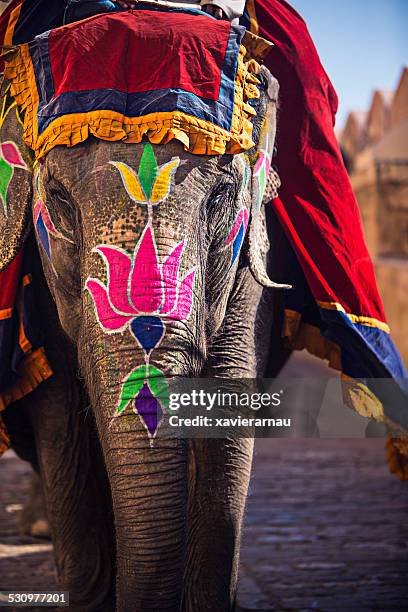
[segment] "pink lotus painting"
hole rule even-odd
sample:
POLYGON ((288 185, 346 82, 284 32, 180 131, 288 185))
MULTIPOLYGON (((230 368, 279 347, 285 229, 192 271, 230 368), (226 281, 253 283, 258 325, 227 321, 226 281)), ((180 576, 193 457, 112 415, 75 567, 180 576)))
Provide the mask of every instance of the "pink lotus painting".
POLYGON ((226 245, 232 245, 232 252, 229 266, 229 270, 232 268, 238 257, 246 234, 248 223, 248 219, 249 217, 248 212, 244 207, 238 213, 231 230, 226 240, 226 245))
POLYGON ((19 168, 28 171, 28 167, 23 158, 16 144, 11 141, 0 143, 0 200, 5 214, 7 215, 7 199, 8 189, 14 175, 15 168, 19 168))
POLYGON ((152 227, 147 225, 132 256, 119 247, 106 245, 97 246, 94 250, 104 258, 107 269, 108 281, 106 287, 99 279, 89 278, 85 287, 92 296, 98 320, 103 329, 107 333, 123 332, 128 326, 142 348, 148 353, 159 344, 164 333, 163 319, 178 321, 184 321, 189 317, 192 307, 195 270, 190 270, 184 277, 180 279, 180 264, 185 244, 183 240, 175 246, 161 264, 159 260, 152 227))

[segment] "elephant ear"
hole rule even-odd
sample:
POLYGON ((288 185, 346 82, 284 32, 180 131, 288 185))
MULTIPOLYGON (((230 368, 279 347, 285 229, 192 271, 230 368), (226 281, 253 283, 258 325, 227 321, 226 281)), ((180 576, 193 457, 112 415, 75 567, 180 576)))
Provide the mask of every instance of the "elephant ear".
POLYGON ((31 215, 33 160, 31 153, 23 141, 23 129, 16 104, 10 93, 9 83, 3 77, 0 86, 0 221, 0 272, 6 268, 15 258, 23 246, 26 237, 32 225, 31 215))
POLYGON ((27 246, 23 249, 25 240, 32 225, 31 216, 32 184, 32 157, 23 140, 23 130, 15 102, 10 94, 10 86, 3 76, 0 80, 0 329, 0 455, 8 448, 10 440, 2 416, 2 409, 32 390, 42 381, 50 376, 51 372, 40 344, 36 326, 29 327, 29 335, 25 323, 31 317, 32 301, 31 280, 24 267, 27 260, 31 263, 34 253, 27 246), (24 251, 28 253, 24 259, 24 251))
POLYGON ((253 136, 255 147, 248 153, 252 168, 252 177, 251 192, 252 196, 251 217, 248 236, 249 246, 248 255, 250 268, 254 277, 262 286, 283 289, 290 289, 292 285, 276 283, 269 278, 266 269, 266 256, 267 247, 262 250, 262 245, 266 242, 263 238, 264 216, 263 205, 276 197, 280 182, 278 175, 272 166, 272 160, 275 143, 277 119, 277 107, 279 88, 278 82, 270 73, 268 69, 262 66, 258 77, 260 81, 259 87, 261 94, 257 102, 257 114, 254 121, 253 136))

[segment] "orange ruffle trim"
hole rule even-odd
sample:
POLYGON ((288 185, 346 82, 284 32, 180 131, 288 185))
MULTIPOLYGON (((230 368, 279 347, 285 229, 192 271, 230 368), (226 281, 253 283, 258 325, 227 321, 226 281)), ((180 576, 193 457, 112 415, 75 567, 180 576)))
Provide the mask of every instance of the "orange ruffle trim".
POLYGON ((408 439, 405 433, 385 416, 382 404, 379 400, 366 386, 342 373, 341 356, 340 346, 325 338, 317 327, 303 322, 300 312, 287 309, 284 312, 284 318, 282 332, 282 337, 286 339, 288 346, 294 350, 305 350, 322 359, 327 360, 330 367, 341 372, 342 388, 345 404, 358 412, 361 416, 373 419, 386 425, 389 431, 398 433, 400 437, 391 437, 387 439, 386 448, 386 453, 388 465, 391 472, 403 480, 408 480, 408 439))
POLYGON ((248 103, 249 99, 259 98, 260 94, 257 86, 259 82, 256 76, 260 68, 258 63, 253 59, 245 60, 246 48, 241 44, 238 59, 238 64, 235 82, 235 96, 231 130, 227 131, 209 122, 178 111, 166 113, 152 113, 145 116, 132 118, 109 110, 101 110, 76 114, 69 114, 56 118, 39 136, 38 131, 37 113, 39 101, 34 69, 27 44, 13 47, 3 47, 3 57, 5 64, 5 76, 11 83, 11 92, 24 115, 24 142, 35 152, 37 160, 42 157, 58 144, 70 147, 83 142, 91 135, 106 141, 123 141, 129 143, 140 143, 145 135, 152 144, 165 144, 174 139, 179 140, 190 153, 202 155, 236 154, 254 147, 252 137, 254 110, 248 103))
POLYGON ((1 413, 8 405, 20 399, 35 389, 41 383, 49 378, 53 373, 51 368, 48 362, 43 348, 39 348, 31 353, 27 354, 23 360, 19 368, 19 373, 20 379, 11 387, 3 391, 0 395, 0 456, 10 447, 10 441, 1 413))

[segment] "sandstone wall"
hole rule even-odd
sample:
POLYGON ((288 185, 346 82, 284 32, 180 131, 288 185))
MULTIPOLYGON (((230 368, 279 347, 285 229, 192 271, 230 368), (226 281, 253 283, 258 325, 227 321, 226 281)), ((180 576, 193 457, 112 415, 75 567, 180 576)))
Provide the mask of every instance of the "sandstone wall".
POLYGON ((384 305, 390 327, 392 331, 392 336, 396 344, 407 367, 408 367, 408 259, 388 258, 382 258, 380 257, 376 259, 375 265, 379 289, 384 302, 384 305))

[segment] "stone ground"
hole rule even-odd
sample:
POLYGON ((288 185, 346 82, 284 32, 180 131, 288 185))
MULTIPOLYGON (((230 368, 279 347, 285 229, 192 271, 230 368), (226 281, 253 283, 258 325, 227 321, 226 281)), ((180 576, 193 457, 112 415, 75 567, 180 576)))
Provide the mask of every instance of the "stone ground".
MULTIPOLYGON (((315 610, 398 611, 408 610, 408 487, 388 474, 384 461, 383 440, 304 440, 258 439, 254 471, 246 519, 246 527, 242 553, 239 603, 242 612, 315 610)), ((45 541, 20 536, 17 527, 18 509, 23 501, 29 478, 27 466, 16 458, 12 452, 2 458, 0 505, 0 589, 56 589, 51 545, 45 541)))
MULTIPOLYGON (((383 450, 384 440, 378 438, 366 439, 286 439, 257 439, 254 469, 247 511, 241 563, 239 597, 239 612, 260 612, 318 610, 323 612, 408 611, 408 483, 402 483, 388 473, 383 450)), ((51 543, 18 535, 17 516, 29 482, 29 468, 9 451, 0 462, 0 589, 56 589, 51 543)), ((307 369, 302 365, 299 371, 304 374, 307 369)))

